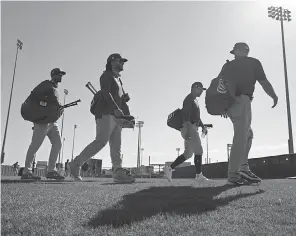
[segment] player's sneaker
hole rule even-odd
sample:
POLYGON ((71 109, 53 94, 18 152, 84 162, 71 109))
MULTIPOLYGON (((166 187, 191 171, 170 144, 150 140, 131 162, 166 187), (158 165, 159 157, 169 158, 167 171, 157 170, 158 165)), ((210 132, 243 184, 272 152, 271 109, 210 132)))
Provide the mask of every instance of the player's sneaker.
POLYGON ((48 179, 63 180, 66 178, 61 174, 58 172, 54 170, 50 172, 47 172, 46 177, 48 179))
POLYGON ((116 183, 131 183, 135 182, 135 178, 131 175, 130 171, 126 169, 119 167, 121 168, 117 168, 113 174, 113 181, 116 183))
POLYGON ((164 168, 165 177, 167 178, 169 182, 172 182, 172 168, 171 167, 166 165, 164 168))
POLYGON ((239 177, 236 179, 229 179, 227 180, 226 185, 233 186, 249 185, 253 183, 249 181, 240 176, 241 177, 239 177))
POLYGON ((239 171, 239 174, 245 179, 251 182, 256 183, 260 183, 261 181, 261 179, 253 173, 250 171, 239 171))
POLYGON ((74 181, 82 181, 82 178, 80 173, 81 169, 82 168, 78 165, 77 165, 75 161, 73 161, 69 163, 69 168, 70 176, 72 175, 74 179, 74 181))
POLYGON ((202 173, 198 174, 197 174, 195 178, 196 181, 200 182, 204 182, 211 181, 209 179, 205 177, 202 173))
POLYGON ((27 173, 22 174, 21 179, 26 180, 41 180, 41 177, 38 176, 31 172, 27 172, 27 173))

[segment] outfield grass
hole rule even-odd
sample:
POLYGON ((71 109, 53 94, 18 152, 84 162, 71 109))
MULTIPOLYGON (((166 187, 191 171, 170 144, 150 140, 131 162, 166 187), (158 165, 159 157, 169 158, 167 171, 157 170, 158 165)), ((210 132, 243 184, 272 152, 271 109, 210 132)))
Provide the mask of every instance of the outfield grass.
POLYGON ((201 185, 195 184, 194 180, 184 179, 175 180, 172 184, 163 179, 139 179, 133 184, 113 184, 111 179, 95 179, 79 183, 70 181, 62 182, 43 181, 38 183, 24 183, 9 181, 2 182, 1 205, 2 209, 1 222, 2 235, 91 235, 146 236, 174 235, 189 236, 203 235, 207 236, 212 235, 242 236, 246 235, 275 236, 281 236, 296 235, 296 180, 265 180, 260 186, 224 187, 225 180, 215 180, 212 184, 201 185))

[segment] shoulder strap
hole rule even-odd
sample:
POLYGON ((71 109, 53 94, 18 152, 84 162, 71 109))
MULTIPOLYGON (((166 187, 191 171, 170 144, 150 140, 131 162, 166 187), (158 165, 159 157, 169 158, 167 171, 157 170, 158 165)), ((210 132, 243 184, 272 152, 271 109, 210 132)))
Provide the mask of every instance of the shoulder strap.
POLYGON ((223 66, 218 76, 219 77, 223 77, 223 74, 229 62, 229 60, 226 60, 226 62, 223 66))
POLYGON ((123 94, 125 94, 125 93, 122 82, 119 76, 118 79, 120 83, 122 88, 123 94))

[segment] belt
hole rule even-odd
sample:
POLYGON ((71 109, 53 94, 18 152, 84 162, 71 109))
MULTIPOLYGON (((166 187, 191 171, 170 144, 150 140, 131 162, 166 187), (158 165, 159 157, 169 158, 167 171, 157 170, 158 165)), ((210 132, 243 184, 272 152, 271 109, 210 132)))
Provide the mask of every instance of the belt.
POLYGON ((251 101, 253 100, 253 96, 248 94, 241 94, 249 97, 251 101))

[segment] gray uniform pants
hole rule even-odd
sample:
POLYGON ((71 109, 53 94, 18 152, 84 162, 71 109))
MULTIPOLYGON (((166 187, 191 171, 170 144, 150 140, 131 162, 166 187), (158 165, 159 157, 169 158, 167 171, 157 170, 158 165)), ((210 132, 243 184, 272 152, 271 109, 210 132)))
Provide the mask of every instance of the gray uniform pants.
POLYGON ((32 140, 26 155, 25 167, 23 173, 28 173, 28 171, 32 171, 32 164, 36 153, 42 144, 46 136, 48 137, 52 145, 48 163, 48 167, 47 171, 49 172, 54 170, 55 169, 55 165, 61 148, 61 138, 59 130, 57 123, 51 123, 47 124, 34 124, 34 128, 33 133, 32 140))
POLYGON ((253 136, 253 132, 251 128, 251 121, 252 117, 251 106, 251 101, 249 97, 245 95, 240 95, 242 96, 236 97, 235 103, 228 109, 227 113, 233 124, 234 134, 229 163, 228 168, 228 179, 236 179, 238 176, 238 171, 249 171, 248 159, 248 155, 251 148, 253 136))
POLYGON ((186 140, 184 139, 185 131, 184 133, 185 129, 183 126, 181 129, 181 134, 184 140, 184 152, 183 154, 186 159, 186 160, 192 157, 193 154, 200 155, 204 154, 203 153, 203 149, 201 143, 200 137, 198 132, 198 128, 195 124, 191 124, 188 131, 191 138, 192 139, 186 140))
POLYGON ((112 164, 114 170, 117 168, 122 166, 121 147, 121 135, 122 127, 116 122, 116 118, 112 115, 103 115, 102 118, 96 119, 96 136, 95 140, 91 143, 76 157, 74 161, 80 166, 85 162, 98 153, 107 143, 109 140, 110 153, 112 164))

